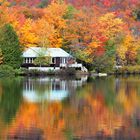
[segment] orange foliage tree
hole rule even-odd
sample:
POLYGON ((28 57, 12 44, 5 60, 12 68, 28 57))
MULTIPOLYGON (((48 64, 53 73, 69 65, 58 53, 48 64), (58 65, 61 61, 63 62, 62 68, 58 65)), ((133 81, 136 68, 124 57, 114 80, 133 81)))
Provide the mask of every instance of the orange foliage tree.
POLYGON ((57 2, 53 1, 48 7, 44 9, 44 13, 45 13, 44 17, 49 24, 52 25, 55 31, 54 32, 52 35, 51 37, 50 35, 50 46, 53 47, 61 47, 63 42, 63 32, 66 27, 66 20, 63 18, 67 11, 67 5, 63 2, 55 1, 57 2))

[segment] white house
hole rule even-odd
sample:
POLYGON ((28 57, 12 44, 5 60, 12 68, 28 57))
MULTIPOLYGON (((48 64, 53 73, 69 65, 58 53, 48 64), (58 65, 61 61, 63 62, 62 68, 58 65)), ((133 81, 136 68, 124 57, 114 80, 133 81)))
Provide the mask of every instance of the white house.
POLYGON ((22 55, 24 60, 23 61, 22 67, 25 67, 29 69, 37 69, 45 71, 49 69, 57 70, 63 68, 68 67, 72 67, 81 69, 83 71, 87 71, 87 70, 81 63, 77 63, 72 55, 71 55, 62 49, 60 48, 47 48, 47 49, 39 47, 30 47, 26 49, 23 53, 23 55, 22 55), (34 64, 34 60, 40 55, 38 54, 43 54, 45 56, 50 56, 51 58, 51 64, 48 66, 50 67, 46 66, 39 67, 34 64))

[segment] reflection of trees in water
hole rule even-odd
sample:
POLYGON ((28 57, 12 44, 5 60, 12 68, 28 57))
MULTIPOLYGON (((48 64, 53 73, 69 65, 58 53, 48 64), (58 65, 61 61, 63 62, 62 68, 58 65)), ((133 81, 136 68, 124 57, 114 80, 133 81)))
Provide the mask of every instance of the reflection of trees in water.
MULTIPOLYGON (((43 132, 44 137, 50 139, 54 139, 56 140, 58 138, 63 139, 63 131, 65 126, 65 122, 63 112, 64 107, 65 109, 65 101, 61 102, 60 101, 50 102, 44 101, 46 102, 36 103, 32 103, 28 102, 28 104, 25 100, 25 102, 23 102, 18 113, 17 113, 15 121, 13 123, 9 129, 10 134, 15 135, 13 136, 20 136, 20 134, 18 135, 18 131, 19 129, 23 130, 27 130, 33 126, 35 128, 39 128, 44 131, 43 132)), ((48 86, 46 85, 49 85, 49 89, 60 90, 58 89, 63 89, 67 90, 73 86, 74 86, 74 89, 82 83, 80 80, 77 83, 73 81, 75 80, 69 79, 71 80, 63 79, 64 80, 58 79, 49 79, 47 82, 46 80, 44 81, 36 80, 30 81, 30 86, 29 83, 28 83, 28 87, 25 87, 29 89, 29 90, 36 90, 36 88, 43 86, 43 91, 42 93, 47 90, 48 90, 48 86), (63 85, 65 84, 66 86, 63 85), (70 86, 67 85, 69 84, 70 86)), ((25 84, 25 80, 24 82, 24 86, 26 86, 25 84)), ((25 135, 23 133, 27 131, 25 131, 21 134, 25 135)), ((69 105, 70 104, 66 105, 69 106, 69 105)), ((28 80, 26 81, 29 82, 28 80)))
MULTIPOLYGON (((138 90, 139 80, 136 84, 132 84, 130 79, 118 79, 120 84, 116 95, 115 86, 115 80, 111 77, 107 78, 102 78, 94 79, 87 83, 85 81, 83 86, 78 86, 70 80, 67 81, 70 89, 72 85, 76 87, 70 90, 72 91, 70 97, 63 101, 48 102, 34 103, 27 102, 23 102, 16 116, 16 118, 11 127, 9 131, 14 133, 18 132, 19 128, 27 129, 29 130, 34 127, 35 128, 39 128, 43 131, 43 135, 44 139, 48 139, 55 140, 59 139, 63 140, 65 137, 70 138, 74 137, 78 139, 91 139, 95 140, 100 139, 121 139, 129 139, 139 138, 140 135, 138 129, 134 126, 139 125, 139 108, 140 104, 138 90), (117 108, 119 107, 123 108, 121 111, 117 108), (128 88, 126 87, 131 83, 130 87, 128 88), (126 93, 128 89, 129 89, 129 94, 126 93), (138 109, 136 112, 136 108, 138 109)), ((59 89, 58 83, 62 82, 56 79, 53 83, 56 83, 56 88, 59 89)), ((46 82, 44 81, 43 86, 45 87, 46 82)), ((63 78, 64 83, 66 81, 63 78)))
POLYGON ((0 85, 2 89, 2 92, 0 104, 0 117, 2 117, 2 119, 3 119, 5 123, 10 123, 11 120, 15 117, 16 113, 18 110, 22 101, 22 85, 20 79, 17 78, 13 79, 8 78, 6 79, 1 79, 0 85))
POLYGON ((26 103, 26 102, 22 104, 22 105, 19 112, 18 111, 17 116, 15 120, 11 126, 9 130, 9 136, 11 137, 16 136, 20 137, 22 134, 25 138, 26 136, 30 137, 29 133, 32 134, 33 134, 33 127, 36 131, 39 128, 43 133, 39 134, 41 135, 37 134, 39 135, 37 136, 44 137, 44 139, 52 139, 53 136, 54 140, 58 138, 61 138, 63 134, 64 124, 65 126, 62 112, 62 106, 61 102, 50 103, 45 106, 42 104, 44 103, 39 104, 31 103, 26 103), (42 106, 44 107, 43 111, 42 110, 42 106))
POLYGON ((120 78, 120 88, 118 92, 117 101, 121 103, 123 108, 124 108, 125 111, 129 114, 133 113, 136 109, 140 107, 140 100, 139 87, 140 81, 138 77, 128 77, 124 79, 122 78, 120 78))
MULTIPOLYGON (((68 129, 72 130, 73 133, 80 138, 94 138, 96 139, 98 137, 91 137, 93 136, 97 136, 99 135, 95 133, 97 132, 102 132, 102 134, 99 134, 100 138, 108 139, 110 136, 110 139, 116 138, 121 139, 132 139, 136 138, 139 139, 140 137, 139 133, 133 126, 132 128, 132 123, 131 118, 136 109, 140 107, 140 97, 138 91, 139 91, 138 86, 140 84, 140 80, 137 79, 135 84, 129 80, 129 78, 127 82, 126 78, 124 82, 121 78, 120 81, 119 89, 117 90, 118 94, 116 94, 115 89, 114 79, 113 78, 109 80, 107 79, 100 79, 92 80, 92 83, 86 85, 85 88, 79 89, 77 95, 78 93, 73 109, 75 105, 75 113, 73 110, 73 114, 68 114, 68 112, 65 114, 67 119, 67 117, 71 118, 66 126, 69 126, 68 129), (123 108, 121 113, 119 108, 117 107, 119 107, 123 108)), ((134 123, 139 124, 138 116, 136 120, 135 118, 137 117, 132 117, 137 121, 134 123)))
POLYGON ((21 79, 19 78, 1 78, 0 81, 0 99, 1 97, 0 102, 0 139, 3 139, 4 132, 13 121, 15 119, 16 115, 19 110, 20 106, 22 102, 22 86, 21 79))
POLYGON ((10 134, 7 136, 7 140, 43 140, 43 134, 42 130, 34 127, 32 127, 28 129, 24 128, 19 128, 14 134, 10 134))
MULTIPOLYGON (((104 98, 105 102, 108 107, 110 106, 110 107, 115 105, 116 103, 115 104, 116 93, 115 88, 116 84, 114 78, 112 77, 100 77, 102 78, 97 77, 93 79, 90 79, 90 81, 87 85, 86 87, 88 91, 88 85, 92 84, 91 85, 91 89, 89 93, 92 94, 93 98, 94 97, 97 95, 103 98, 104 98)), ((83 93, 84 93, 87 91, 85 90, 83 93)))

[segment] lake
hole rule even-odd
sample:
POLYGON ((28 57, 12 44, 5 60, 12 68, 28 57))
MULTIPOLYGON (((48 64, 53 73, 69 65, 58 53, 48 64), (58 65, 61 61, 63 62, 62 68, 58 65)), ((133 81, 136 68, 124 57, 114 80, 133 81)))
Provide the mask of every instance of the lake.
POLYGON ((0 139, 5 140, 140 140, 140 76, 118 77, 111 76, 107 77, 91 77, 84 76, 80 77, 71 77, 67 78, 59 77, 54 77, 30 78, 26 77, 6 78, 1 78, 0 81, 0 139))

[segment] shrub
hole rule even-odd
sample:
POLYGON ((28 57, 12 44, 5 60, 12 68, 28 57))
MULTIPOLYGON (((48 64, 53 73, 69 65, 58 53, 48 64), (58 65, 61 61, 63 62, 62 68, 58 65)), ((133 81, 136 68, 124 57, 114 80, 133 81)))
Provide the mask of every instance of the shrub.
POLYGON ((75 75, 76 73, 76 72, 75 68, 73 68, 67 67, 69 68, 64 68, 59 70, 54 73, 57 75, 66 75, 64 76, 75 75))
POLYGON ((8 65, 0 65, 0 76, 11 76, 15 75, 15 70, 13 69, 14 68, 8 65))
POLYGON ((75 68, 71 68, 69 67, 67 68, 66 68, 57 72, 58 75, 75 75, 76 73, 76 72, 75 68))
POLYGON ((23 75, 27 73, 28 71, 28 69, 24 68, 18 68, 20 69, 15 69, 15 75, 23 75))
POLYGON ((127 74, 136 74, 140 73, 140 65, 136 65, 132 66, 128 65, 130 66, 123 66, 123 67, 116 70, 116 73, 127 74))
POLYGON ((51 75, 55 75, 55 71, 54 70, 42 71, 34 69, 30 70, 26 69, 25 71, 24 69, 24 74, 27 75, 34 76, 38 76, 51 75))
POLYGON ((100 73, 104 72, 108 73, 113 72, 114 68, 113 70, 114 62, 110 57, 109 57, 105 55, 101 57, 99 57, 99 56, 94 59, 93 64, 94 65, 92 65, 94 70, 98 73, 99 73, 102 72, 100 73))
POLYGON ((42 72, 38 70, 34 69, 30 70, 28 70, 26 74, 29 75, 40 75, 42 72))
POLYGON ((65 71, 67 75, 75 75, 76 73, 76 72, 75 68, 69 68, 65 69, 65 71))
POLYGON ((54 70, 50 70, 46 72, 48 76, 49 75, 55 75, 55 71, 54 70))

